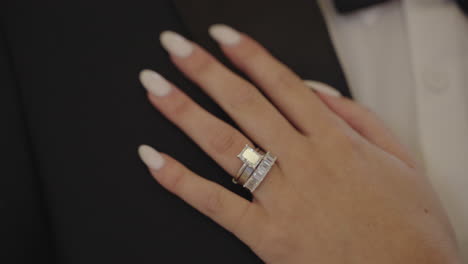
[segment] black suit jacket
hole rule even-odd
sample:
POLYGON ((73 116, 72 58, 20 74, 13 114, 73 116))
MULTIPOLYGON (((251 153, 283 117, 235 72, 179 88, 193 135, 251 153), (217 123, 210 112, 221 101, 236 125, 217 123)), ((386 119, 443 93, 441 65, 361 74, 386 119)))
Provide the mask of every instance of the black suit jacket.
POLYGON ((115 1, 4 0, 0 10, 0 109, 1 117, 0 142, 0 232, 0 263, 6 263, 114 263, 257 263, 261 262, 250 250, 232 235, 162 188, 152 179, 136 154, 137 146, 142 143, 149 144, 175 157, 196 172, 248 198, 248 193, 232 184, 227 174, 181 132, 151 107, 137 78, 140 69, 149 68, 159 71, 212 113, 234 125, 226 114, 196 86, 187 80, 171 63, 158 41, 159 32, 168 29, 177 31, 206 47, 231 68, 207 33, 208 25, 215 23, 225 23, 249 34, 266 46, 270 51, 304 78, 318 80, 332 85, 349 97, 349 92, 319 9, 314 0, 150 0, 115 1))

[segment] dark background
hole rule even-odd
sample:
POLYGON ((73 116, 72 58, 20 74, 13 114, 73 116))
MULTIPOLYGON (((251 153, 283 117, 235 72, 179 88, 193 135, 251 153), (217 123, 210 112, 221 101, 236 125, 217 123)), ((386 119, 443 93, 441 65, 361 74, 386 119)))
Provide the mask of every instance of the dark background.
POLYGON ((153 68, 172 81, 211 112, 225 120, 232 122, 200 89, 185 79, 175 68, 158 42, 158 34, 164 30, 175 30, 205 46, 224 62, 220 52, 207 33, 208 25, 215 23, 226 23, 250 34, 306 79, 313 79, 331 84, 350 96, 318 7, 314 1, 296 0, 283 1, 167 0, 99 1, 17 0, 3 0, 0 4, 0 205, 0 263, 29 263, 41 261, 54 263, 261 263, 259 259, 235 237, 159 186, 148 173, 136 154, 138 145, 145 143, 171 155, 199 174, 249 198, 246 192, 233 184, 227 174, 182 133, 151 107, 138 80, 139 70, 153 68))

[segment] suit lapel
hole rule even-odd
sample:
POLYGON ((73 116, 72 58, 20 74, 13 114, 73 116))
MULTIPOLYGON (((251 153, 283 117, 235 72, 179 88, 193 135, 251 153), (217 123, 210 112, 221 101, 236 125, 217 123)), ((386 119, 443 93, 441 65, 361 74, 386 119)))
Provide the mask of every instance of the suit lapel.
POLYGON ((173 0, 176 8, 192 39, 206 48, 219 59, 233 69, 235 69, 224 57, 214 41, 209 38, 207 30, 210 25, 216 23, 223 23, 234 27, 248 34, 260 42, 278 58, 305 79, 317 80, 333 86, 346 96, 350 97, 350 92, 344 75, 338 60, 318 4, 313 0, 196 0, 173 0))

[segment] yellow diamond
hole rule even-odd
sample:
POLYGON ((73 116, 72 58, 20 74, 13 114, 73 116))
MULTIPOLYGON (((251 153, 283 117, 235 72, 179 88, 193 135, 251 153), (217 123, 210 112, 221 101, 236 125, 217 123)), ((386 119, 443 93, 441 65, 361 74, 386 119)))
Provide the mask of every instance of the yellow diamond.
POLYGON ((254 165, 258 163, 261 157, 256 151, 251 148, 246 148, 242 153, 241 155, 243 159, 247 162, 252 165, 254 165))

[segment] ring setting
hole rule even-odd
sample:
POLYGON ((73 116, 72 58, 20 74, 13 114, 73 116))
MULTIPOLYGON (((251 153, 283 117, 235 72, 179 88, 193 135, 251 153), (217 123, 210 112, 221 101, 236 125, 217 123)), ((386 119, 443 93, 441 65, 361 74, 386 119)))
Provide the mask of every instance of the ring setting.
POLYGON ((236 176, 233 180, 234 183, 239 184, 246 188, 251 192, 254 192, 256 188, 260 185, 276 161, 276 157, 269 152, 265 152, 257 148, 253 148, 246 144, 243 149, 237 156, 243 163, 236 176))

